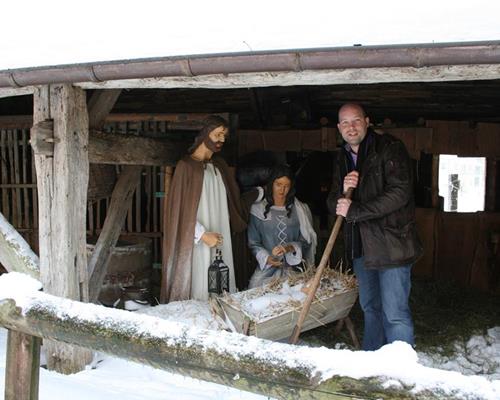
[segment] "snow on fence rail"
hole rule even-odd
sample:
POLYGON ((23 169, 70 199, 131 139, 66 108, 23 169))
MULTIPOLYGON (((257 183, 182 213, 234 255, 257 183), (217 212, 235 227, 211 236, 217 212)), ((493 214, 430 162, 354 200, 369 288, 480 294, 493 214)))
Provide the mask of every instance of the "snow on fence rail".
MULTIPOLYGON (((384 388, 381 379, 367 377, 361 373, 357 379, 339 376, 339 365, 353 364, 353 368, 363 369, 363 352, 342 351, 284 344, 227 332, 206 330, 146 315, 63 299, 37 291, 41 285, 35 280, 18 273, 10 273, 0 277, 0 324, 9 330, 6 382, 6 400, 36 399, 38 390, 39 338, 50 338, 70 344, 78 345, 176 373, 282 399, 417 399, 456 398, 453 393, 411 392, 412 384, 401 385, 397 388, 384 388), (24 388, 15 388, 15 382, 19 380, 23 370, 25 378, 24 388), (19 369, 19 360, 25 360, 25 369, 19 369), (11 379, 15 371, 16 379, 8 380, 9 370, 11 379)), ((402 365, 394 366, 397 370, 406 367, 403 360, 402 365)), ((403 352, 407 347, 403 346, 396 351, 403 352)))
POLYGON ((289 345, 234 333, 207 330, 146 315, 63 299, 39 291, 41 283, 23 274, 12 272, 0 277, 0 325, 8 329, 5 400, 36 400, 38 396, 40 338, 47 338, 85 347, 176 373, 282 399, 419 399, 497 398, 499 392, 482 377, 467 377, 455 372, 437 370, 419 365, 416 354, 409 345, 398 342, 374 352, 358 352, 289 345))

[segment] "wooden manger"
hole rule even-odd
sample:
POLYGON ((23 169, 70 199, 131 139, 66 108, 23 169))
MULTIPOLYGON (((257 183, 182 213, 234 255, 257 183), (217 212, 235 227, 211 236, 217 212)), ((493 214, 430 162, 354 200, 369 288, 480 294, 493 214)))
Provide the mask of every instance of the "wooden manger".
MULTIPOLYGON (((266 312, 257 315, 247 308, 248 301, 257 300, 273 292, 272 285, 279 287, 288 280, 284 279, 272 283, 261 288, 250 289, 246 291, 223 296, 218 298, 218 302, 222 309, 225 317, 233 326, 237 332, 271 340, 280 340, 290 337, 298 319, 304 299, 293 299, 283 304, 273 304, 270 300, 270 308, 275 307, 277 312, 266 312)), ((358 294, 358 290, 355 278, 349 275, 331 271, 323 279, 319 290, 302 327, 301 332, 306 331, 331 322, 347 318, 351 309, 355 302, 358 294), (341 280, 337 279, 342 275, 341 280), (334 284, 332 288, 332 278, 334 284)), ((290 282, 288 286, 301 287, 300 282, 290 282)))

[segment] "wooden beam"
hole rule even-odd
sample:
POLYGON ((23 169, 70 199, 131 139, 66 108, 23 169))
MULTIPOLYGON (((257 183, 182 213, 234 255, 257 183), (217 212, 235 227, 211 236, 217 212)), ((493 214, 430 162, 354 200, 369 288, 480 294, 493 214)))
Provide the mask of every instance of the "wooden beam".
MULTIPOLYGON (((275 343, 274 352, 270 341, 230 333, 205 330, 198 331, 180 327, 172 327, 171 322, 151 317, 148 325, 155 329, 144 329, 144 324, 131 313, 123 310, 107 309, 98 310, 96 305, 80 304, 73 306, 71 300, 63 300, 44 294, 36 299, 36 307, 20 309, 11 298, 0 301, 0 325, 39 337, 49 337, 69 343, 77 343, 92 349, 161 369, 188 376, 282 399, 329 399, 334 400, 347 399, 408 399, 416 397, 405 386, 384 388, 378 378, 358 379, 336 376, 322 380, 314 359, 300 355, 295 346, 275 343), (227 347, 218 346, 221 340, 227 343, 227 347)), ((425 399, 446 399, 445 395, 426 391, 425 399)))
POLYGON ((39 260, 38 256, 32 251, 29 245, 25 240, 6 219, 0 212, 0 263, 5 267, 8 272, 19 272, 24 273, 36 279, 40 279, 39 260))
POLYGON ((41 338, 12 330, 8 330, 6 362, 5 391, 5 400, 38 400, 39 384, 40 354, 41 338))
POLYGON ((185 154, 190 143, 184 142, 174 142, 168 139, 146 138, 137 136, 105 133, 97 131, 90 132, 89 153, 89 161, 94 163, 111 164, 141 165, 150 166, 175 165, 178 160, 185 154))
MULTIPOLYGON (((88 286, 86 244, 86 199, 88 179, 88 117, 84 91, 69 85, 55 85, 36 88, 34 95, 34 124, 44 120, 54 120, 54 149, 53 156, 35 154, 38 191, 40 262, 40 276, 45 292, 76 300, 88 301, 88 286)), ((64 373, 72 373, 82 370, 91 360, 92 354, 88 351, 48 341, 46 342, 48 368, 64 373)))
POLYGON ((89 273, 90 277, 89 292, 90 302, 96 302, 100 293, 108 267, 111 252, 117 242, 128 210, 132 202, 133 195, 140 181, 142 171, 142 167, 138 166, 125 166, 122 171, 112 194, 110 205, 107 211, 106 217, 103 228, 100 234, 89 262, 89 273))
MULTIPOLYGON (((114 113, 108 115, 106 118, 106 122, 165 122, 181 124, 186 124, 186 126, 192 126, 196 123, 199 128, 201 126, 201 122, 210 115, 213 115, 210 113, 114 113)), ((212 113, 222 117, 227 120, 229 120, 229 113, 212 113)))
POLYGON ((7 116, 0 116, 0 129, 30 129, 33 124, 33 119, 32 115, 9 115, 7 116))
POLYGON ((110 112, 114 106, 118 98, 121 93, 121 89, 112 89, 110 90, 99 90, 94 92, 88 103, 89 125, 91 129, 102 129, 107 118, 110 112))
MULTIPOLYGON (((99 94, 96 98, 92 97, 89 102, 89 122, 91 129, 102 130, 102 124, 97 122, 104 117, 105 123, 128 122, 168 122, 167 129, 184 130, 198 130, 202 127, 201 122, 207 117, 213 114, 207 113, 116 113, 104 115, 104 110, 109 110, 113 109, 110 105, 115 97, 122 91, 110 89, 108 90, 100 90, 95 93, 99 94)), ((8 115, 6 116, 0 116, 0 129, 29 129, 33 124, 33 119, 32 115, 8 115)), ((227 113, 212 113, 229 120, 231 114, 227 113)))
POLYGON ((0 98, 11 97, 26 95, 32 95, 34 91, 34 87, 30 86, 26 87, 18 88, 0 88, 0 98))
POLYGON ((136 79, 115 80, 102 82, 89 82, 75 83, 75 85, 85 89, 136 88, 146 89, 155 88, 161 89, 180 88, 192 88, 225 89, 280 86, 326 85, 351 84, 364 84, 398 82, 439 82, 500 79, 500 64, 468 64, 466 65, 444 65, 425 67, 384 67, 362 68, 346 68, 331 70, 307 70, 299 72, 281 71, 248 73, 215 74, 190 77, 163 77, 136 79))

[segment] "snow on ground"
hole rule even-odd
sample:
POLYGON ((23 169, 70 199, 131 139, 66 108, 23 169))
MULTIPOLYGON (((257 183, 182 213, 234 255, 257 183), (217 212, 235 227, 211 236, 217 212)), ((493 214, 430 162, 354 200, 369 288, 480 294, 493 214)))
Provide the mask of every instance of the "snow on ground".
POLYGON ((480 336, 474 336, 464 343, 457 342, 454 344, 455 354, 452 356, 447 356, 441 355, 439 351, 433 354, 419 353, 419 362, 423 365, 450 371, 457 371, 465 375, 480 375, 492 380, 500 380, 500 327, 488 329, 487 334, 480 336))
MULTIPOLYGON (((411 388, 414 393, 427 389, 444 393, 459 399, 500 399, 499 363, 500 328, 491 328, 485 337, 478 336, 471 339, 464 348, 469 353, 461 352, 458 357, 448 360, 434 360, 431 355, 418 355, 408 344, 396 342, 375 352, 369 352, 293 346, 225 332, 205 330, 211 315, 200 302, 170 305, 165 312, 175 319, 181 315, 183 320, 190 323, 190 328, 175 321, 165 321, 145 315, 78 303, 37 292, 38 282, 21 274, 11 273, 0 276, 0 298, 14 298, 24 311, 45 304, 50 308, 54 308, 61 317, 73 317, 78 314, 83 319, 98 321, 105 319, 115 328, 123 325, 127 330, 136 325, 144 333, 174 340, 179 334, 196 344, 199 339, 205 348, 238 355, 250 354, 254 357, 265 359, 270 363, 277 362, 288 365, 303 365, 313 369, 326 379, 335 375, 341 375, 356 378, 379 376, 387 387, 404 385, 411 388), (491 368, 482 369, 487 375, 466 375, 456 371, 430 368, 437 365, 452 369, 459 365, 464 366, 462 359, 476 360, 478 365, 485 362, 478 360, 482 352, 489 361, 491 368), (191 323, 189 315, 199 318, 191 323)), ((95 362, 95 369, 90 369, 67 377, 42 369, 40 379, 40 399, 98 399, 163 399, 167 398, 184 399, 263 399, 267 398, 157 370, 104 355, 101 362, 95 362)), ((6 333, 2 328, 0 332, 0 394, 4 391, 6 333)))
MULTIPOLYGON (((201 381, 155 369, 147 366, 99 354, 100 361, 96 363, 94 370, 90 368, 82 372, 67 376, 41 369, 40 380, 40 400, 147 400, 163 400, 167 399, 186 400, 204 400, 208 399, 227 400, 263 400, 269 398, 263 396, 241 391, 217 384, 201 381)), ((5 360, 5 353, 7 337, 6 330, 0 327, 0 398, 3 399, 4 392, 5 360)))

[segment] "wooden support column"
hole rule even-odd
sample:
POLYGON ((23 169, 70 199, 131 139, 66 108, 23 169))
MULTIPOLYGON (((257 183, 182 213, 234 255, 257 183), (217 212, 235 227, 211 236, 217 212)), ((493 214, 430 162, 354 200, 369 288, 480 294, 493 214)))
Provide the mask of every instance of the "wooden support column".
MULTIPOLYGON (((174 171, 174 168, 170 166, 165 167, 164 184, 164 192, 162 214, 162 243, 161 247, 162 261, 162 272, 164 269, 167 261, 165 257, 165 250, 168 244, 168 238, 166 237, 166 233, 168 228, 168 224, 167 215, 168 208, 167 206, 169 193, 174 171)), ((166 293, 165 280, 161 278, 161 293, 166 293)))
POLYGON ((5 381, 5 400, 38 400, 39 384, 40 350, 41 339, 18 331, 8 330, 5 381))
MULTIPOLYGON (((40 154, 35 150, 35 160, 37 177, 39 213, 40 276, 45 292, 74 300, 88 301, 88 283, 86 245, 86 203, 88 180, 88 144, 89 130, 85 94, 83 90, 66 84, 50 86, 36 87, 34 94, 34 126, 31 139, 36 141, 37 123, 48 120, 53 120, 53 138, 44 138, 45 142, 53 144, 53 154, 40 154)), ((47 352, 47 368, 63 373, 74 373, 81 370, 91 361, 92 355, 90 351, 50 341, 45 342, 47 352)))

